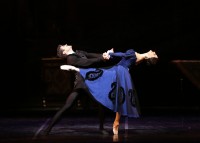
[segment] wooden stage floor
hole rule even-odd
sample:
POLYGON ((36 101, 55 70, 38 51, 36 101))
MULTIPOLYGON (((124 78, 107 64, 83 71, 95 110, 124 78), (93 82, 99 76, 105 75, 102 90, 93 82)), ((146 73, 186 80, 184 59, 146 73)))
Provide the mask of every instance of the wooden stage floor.
POLYGON ((97 117, 92 115, 91 116, 75 115, 63 115, 62 119, 56 124, 48 136, 43 136, 42 133, 47 123, 52 116, 50 115, 32 115, 20 115, 6 116, 0 117, 0 143, 72 143, 86 142, 96 143, 94 142, 103 143, 118 142, 145 143, 186 143, 200 143, 200 114, 191 114, 186 115, 182 114, 164 115, 144 115, 137 119, 129 118, 127 123, 126 118, 122 117, 120 126, 119 131, 119 135, 113 135, 112 130, 112 125, 114 116, 107 116, 105 122, 105 128, 109 134, 105 135, 101 134, 98 129, 99 122, 97 117))

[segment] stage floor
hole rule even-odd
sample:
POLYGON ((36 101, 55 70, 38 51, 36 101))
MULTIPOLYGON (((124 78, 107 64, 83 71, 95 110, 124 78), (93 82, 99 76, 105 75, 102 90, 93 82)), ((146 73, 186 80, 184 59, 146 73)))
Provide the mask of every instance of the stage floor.
POLYGON ((178 115, 174 114, 172 115, 144 115, 137 119, 131 118, 128 119, 128 125, 126 124, 127 122, 126 118, 122 117, 120 126, 119 131, 119 135, 113 135, 112 130, 112 125, 114 116, 107 116, 105 122, 105 128, 109 134, 105 135, 101 134, 98 129, 98 118, 95 116, 90 116, 74 115, 70 116, 64 115, 62 119, 56 124, 48 136, 43 136, 42 132, 46 126, 46 124, 49 120, 51 116, 42 115, 38 116, 31 115, 15 116, 5 116, 0 118, 0 143, 59 143, 88 142, 95 143, 97 142, 102 143, 117 142, 146 143, 173 143, 171 142, 180 143, 200 143, 200 115, 178 115))

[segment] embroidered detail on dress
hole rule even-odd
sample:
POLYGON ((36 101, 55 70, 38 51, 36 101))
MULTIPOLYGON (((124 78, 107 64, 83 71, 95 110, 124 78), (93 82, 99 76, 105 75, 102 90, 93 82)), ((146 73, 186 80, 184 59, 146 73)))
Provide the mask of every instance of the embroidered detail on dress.
POLYGON ((131 105, 135 107, 136 107, 136 100, 134 94, 137 94, 135 92, 137 91, 130 89, 129 89, 128 93, 130 98, 131 105))
POLYGON ((103 75, 103 70, 99 69, 94 70, 96 71, 90 71, 86 73, 85 79, 88 80, 93 81, 97 79, 103 75))
POLYGON ((125 100, 125 93, 123 87, 120 87, 119 90, 118 102, 121 106, 124 102, 125 100))
POLYGON ((114 104, 115 103, 116 95, 116 87, 117 83, 115 82, 114 81, 111 85, 112 90, 110 91, 108 96, 109 98, 113 103, 114 104))

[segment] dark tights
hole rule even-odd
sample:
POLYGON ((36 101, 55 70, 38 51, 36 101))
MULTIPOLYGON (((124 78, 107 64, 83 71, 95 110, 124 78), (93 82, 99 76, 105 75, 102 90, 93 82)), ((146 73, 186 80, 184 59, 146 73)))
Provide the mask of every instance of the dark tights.
MULTIPOLYGON (((68 97, 65 104, 54 116, 51 120, 49 124, 48 125, 48 126, 45 131, 46 134, 48 134, 56 123, 57 123, 61 116, 65 111, 71 107, 76 100, 78 96, 80 93, 77 91, 73 91, 68 97)), ((102 130, 105 128, 103 126, 104 122, 104 118, 105 118, 103 106, 99 104, 99 116, 100 122, 99 129, 102 130)))

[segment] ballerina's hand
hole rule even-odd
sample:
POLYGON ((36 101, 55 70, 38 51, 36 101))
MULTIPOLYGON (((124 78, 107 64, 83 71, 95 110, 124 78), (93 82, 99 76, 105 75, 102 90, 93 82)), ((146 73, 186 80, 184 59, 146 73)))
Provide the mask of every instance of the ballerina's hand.
POLYGON ((111 53, 114 53, 114 48, 113 48, 109 50, 105 53, 109 53, 107 54, 111 53))

